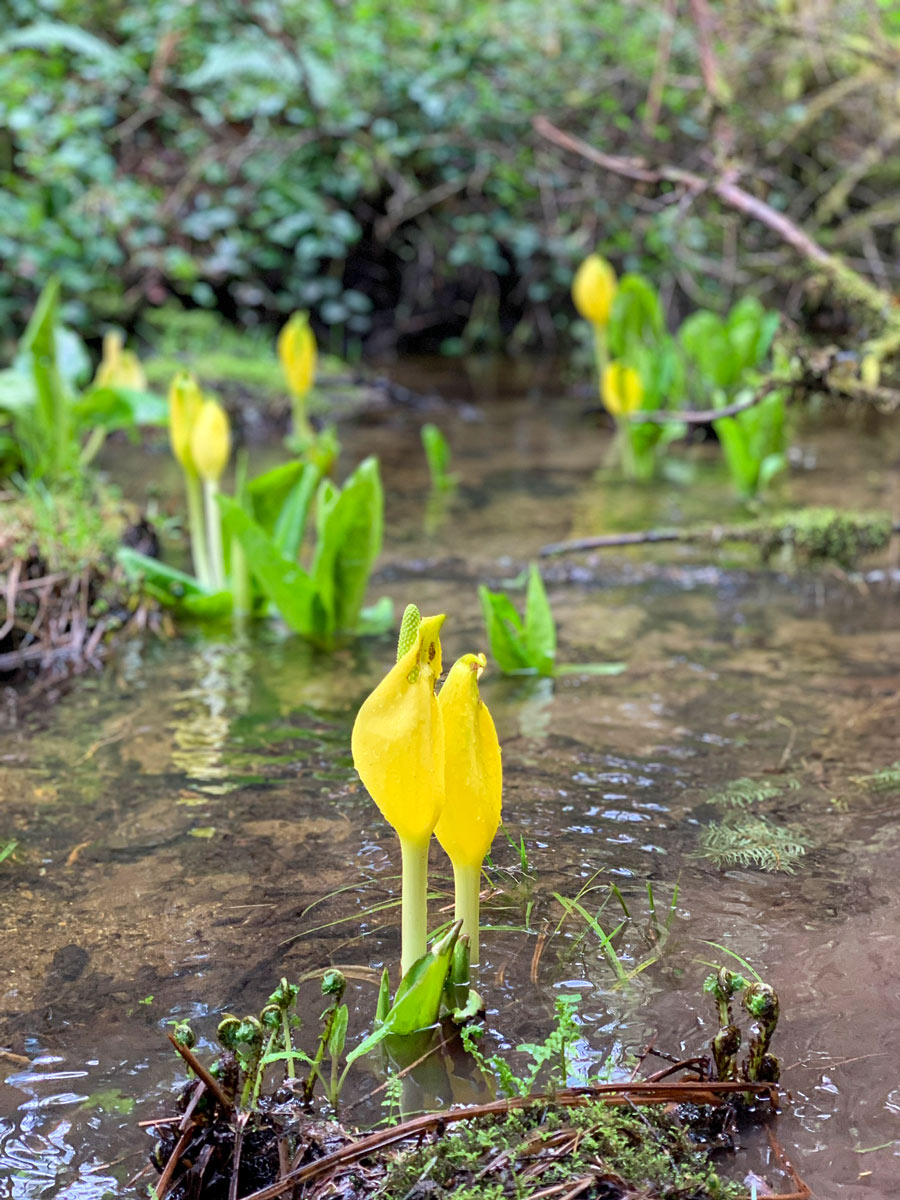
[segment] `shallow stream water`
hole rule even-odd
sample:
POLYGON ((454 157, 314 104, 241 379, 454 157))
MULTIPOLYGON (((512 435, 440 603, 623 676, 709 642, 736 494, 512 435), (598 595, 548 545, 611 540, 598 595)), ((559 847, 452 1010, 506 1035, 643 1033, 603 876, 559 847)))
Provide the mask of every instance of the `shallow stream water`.
MULTIPOLYGON (((497 891, 484 905, 482 989, 500 1045, 542 1040, 552 1025, 555 996, 578 993, 582 1068, 654 1046, 677 1055, 702 1052, 715 1026, 702 986, 709 962, 734 963, 715 943, 747 959, 780 993, 783 1014, 775 1045, 792 1098, 779 1121, 779 1137, 817 1196, 882 1200, 900 1195, 898 793, 874 790, 861 779, 900 758, 900 585, 888 561, 858 580, 832 570, 796 572, 670 547, 545 560, 563 662, 625 661, 628 671, 612 678, 575 674, 553 681, 486 675, 482 685, 504 748, 506 829, 527 851, 531 875, 521 876, 518 852, 499 839, 491 873, 497 891), (717 866, 699 853, 705 828, 723 814, 708 799, 740 777, 771 784, 762 812, 809 840, 794 874, 717 866), (615 881, 633 916, 616 940, 626 981, 614 970, 595 934, 559 904, 588 886, 583 905, 594 915, 615 881), (650 880, 661 925, 678 888, 668 935, 655 939, 646 883, 650 880)), ((146 1195, 146 1179, 132 1185, 150 1145, 136 1124, 169 1111, 178 1068, 164 1033, 173 1017, 191 1017, 208 1051, 221 1012, 257 1010, 282 974, 301 981, 304 1010, 319 1014, 318 971, 331 964, 350 968, 351 1042, 362 1034, 374 1000, 374 969, 398 959, 398 871, 396 841, 354 777, 348 735, 357 706, 392 661, 392 639, 370 640, 325 658, 273 626, 235 635, 229 628, 124 645, 102 675, 81 679, 55 708, 32 711, 0 732, 0 840, 19 839, 17 855, 0 866, 0 1198, 146 1195)), ((485 645, 475 587, 512 579, 543 544, 568 536, 743 515, 700 448, 695 484, 633 488, 596 473, 610 441, 576 398, 559 395, 551 374, 500 375, 492 364, 409 366, 396 372, 409 385, 435 394, 433 411, 391 410, 341 429, 345 465, 372 451, 381 455, 387 498, 386 548, 371 593, 446 614, 444 661, 485 645), (441 424, 453 449, 459 489, 443 506, 428 502, 418 428, 424 418, 441 424)), ((785 501, 897 508, 900 440, 886 428, 825 420, 797 437, 802 454, 782 492, 785 501)), ((350 1093, 350 1118, 378 1119, 377 1075, 363 1066, 350 1093)), ((140 498, 134 451, 110 449, 105 466, 140 498)), ((449 901, 449 873, 434 850, 432 924, 449 901)), ((458 1081, 434 1084, 433 1100, 468 1099, 458 1081)), ((162 449, 151 462, 163 490, 175 479, 162 449)), ((598 917, 608 932, 622 918, 609 903, 598 917)))

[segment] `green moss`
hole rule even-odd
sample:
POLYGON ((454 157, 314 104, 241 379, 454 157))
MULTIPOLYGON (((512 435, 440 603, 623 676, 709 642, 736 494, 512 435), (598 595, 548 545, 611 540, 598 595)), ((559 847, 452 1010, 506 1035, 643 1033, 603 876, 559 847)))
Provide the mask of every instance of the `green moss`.
POLYGON ((128 513, 116 491, 96 481, 88 483, 76 482, 68 486, 50 489, 41 484, 28 484, 26 489, 5 505, 3 511, 3 539, 0 551, 5 559, 40 560, 47 573, 75 574, 104 566, 106 572, 128 523, 128 513))
POLYGON ((848 569, 854 567, 862 556, 886 548, 892 535, 892 517, 885 513, 861 513, 830 508, 808 508, 774 517, 761 526, 756 537, 764 562, 780 551, 786 551, 797 561, 812 563, 829 561, 848 569))
MULTIPOLYGON (((460 1123, 447 1134, 395 1157, 377 1193, 382 1200, 400 1200, 425 1186, 430 1200, 488 1200, 508 1196, 523 1200, 540 1190, 589 1176, 616 1176, 636 1194, 664 1200, 727 1200, 746 1194, 740 1184, 724 1180, 709 1160, 709 1152, 698 1145, 687 1125, 653 1107, 630 1108, 594 1103, 583 1108, 555 1109, 539 1105, 491 1120, 460 1123)), ((694 1109, 691 1125, 702 1124, 707 1114, 694 1109)))

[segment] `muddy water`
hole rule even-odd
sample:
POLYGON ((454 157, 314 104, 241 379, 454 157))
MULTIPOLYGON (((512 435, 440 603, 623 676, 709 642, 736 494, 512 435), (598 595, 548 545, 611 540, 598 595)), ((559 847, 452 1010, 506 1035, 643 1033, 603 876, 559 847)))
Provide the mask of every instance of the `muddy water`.
MULTIPOLYGON (((780 1120, 780 1136, 819 1197, 889 1198, 900 1194, 900 1035, 897 793, 874 791, 859 778, 898 759, 900 605, 889 563, 862 584, 826 571, 815 576, 711 564, 694 550, 548 562, 549 591, 560 628, 560 661, 625 660, 629 671, 615 678, 574 675, 552 682, 487 675, 483 687, 504 744, 506 824, 513 839, 523 836, 532 874, 523 878, 515 851, 499 843, 491 876, 497 890, 483 910, 483 990, 505 1043, 544 1038, 557 994, 580 994, 583 1069, 653 1044, 675 1054, 698 1052, 714 1029, 701 989, 708 962, 729 960, 711 941, 742 955, 779 990, 784 1015, 776 1047, 793 1100, 780 1120), (810 841, 793 874, 719 868, 698 854, 704 830, 720 813, 708 798, 741 776, 773 785, 762 811, 810 841), (618 973, 583 920, 567 919, 555 893, 597 912, 614 880, 633 915, 618 937, 618 973), (645 887, 650 880, 661 925, 679 888, 667 936, 657 937, 645 887)), ((353 1001, 351 1041, 363 1030, 374 997, 373 968, 398 960, 396 897, 398 858, 393 838, 354 779, 347 746, 354 710, 391 660, 390 640, 366 642, 326 660, 273 627, 235 636, 229 630, 125 647, 103 676, 82 681, 54 710, 33 713, 0 735, 0 837, 20 840, 16 858, 0 866, 3 960, 0 982, 0 1197, 134 1196, 146 1148, 135 1123, 165 1112, 177 1068, 163 1035, 171 1018, 188 1016, 208 1041, 221 1011, 257 1009, 281 973, 302 981, 305 1011, 319 1013, 317 970, 331 963, 349 968, 353 1001)), ((705 513, 741 515, 700 448, 695 485, 633 489, 594 474, 607 444, 574 399, 537 374, 498 378, 491 367, 443 367, 426 377, 429 389, 453 404, 427 413, 447 431, 461 478, 456 496, 424 517, 427 484, 417 434, 423 413, 386 413, 342 431, 346 461, 376 451, 384 461, 389 535, 374 593, 448 613, 444 661, 483 644, 475 585, 512 578, 543 543, 570 535, 683 521, 705 513)), ((895 507, 900 443, 885 430, 825 425, 798 438, 804 454, 785 490, 791 500, 895 507)), ((368 1120, 378 1117, 376 1066, 362 1068, 349 1097, 368 1120)), ((465 1099, 478 1089, 447 1079, 427 1082, 434 1100, 465 1099)), ((433 923, 448 900, 449 876, 435 853, 433 923)), ((107 465, 127 482, 134 463, 124 452, 107 465)), ((614 902, 598 918, 609 932, 623 916, 614 902)))

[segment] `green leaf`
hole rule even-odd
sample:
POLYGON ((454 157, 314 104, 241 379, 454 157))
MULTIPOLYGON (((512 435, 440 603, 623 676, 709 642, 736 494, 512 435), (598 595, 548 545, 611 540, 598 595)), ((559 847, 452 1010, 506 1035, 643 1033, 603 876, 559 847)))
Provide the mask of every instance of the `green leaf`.
POLYGON ((108 430, 133 428, 145 426, 165 426, 168 422, 168 404, 165 398, 155 393, 115 386, 105 386, 90 389, 77 399, 71 407, 79 429, 100 426, 108 430))
POLYGON ((555 623, 537 563, 531 562, 526 597, 525 622, 525 645, 530 663, 541 675, 552 675, 554 671, 557 641, 555 623))
POLYGON ((267 534, 273 535, 280 514, 291 494, 299 482, 311 477, 313 483, 307 484, 313 492, 317 481, 317 469, 300 458, 271 469, 248 482, 247 489, 253 516, 267 534))
POLYGON ((429 423, 423 426, 421 430, 421 438, 429 469, 432 486, 440 490, 448 490, 453 487, 456 481, 456 477, 448 473, 450 461, 450 448, 443 433, 436 425, 429 423))
POLYGON ((360 463, 339 492, 326 480, 320 488, 317 506, 317 544, 311 572, 324 622, 323 632, 328 640, 341 633, 350 632, 356 628, 372 569, 381 548, 383 528, 383 496, 377 458, 369 457, 360 463))
POLYGON ((307 464, 302 474, 287 495, 275 522, 274 533, 274 542, 285 557, 294 561, 298 557, 308 518, 309 510, 319 477, 319 470, 311 464, 307 464))
POLYGON ((261 590, 278 611, 288 626, 296 632, 308 636, 315 631, 311 628, 311 613, 315 589, 309 576, 298 564, 287 559, 261 526, 232 499, 220 493, 217 498, 223 517, 227 534, 238 539, 244 551, 251 571, 261 590))
POLYGON ((134 76, 137 72, 135 65, 116 49, 100 38, 77 26, 57 21, 41 21, 13 30, 0 40, 0 51, 29 48, 45 52, 60 48, 93 60, 109 74, 134 76))
POLYGON ((453 952, 462 923, 457 921, 452 928, 409 968, 398 987, 394 1002, 381 1024, 347 1055, 347 1066, 391 1035, 407 1035, 429 1028, 435 1024, 439 1016, 443 992, 453 952))
POLYGON ((487 634, 492 656, 501 670, 506 673, 514 673, 529 669, 532 665, 525 644, 523 623, 518 613, 506 594, 492 592, 483 584, 478 589, 487 634))
POLYGON ((614 358, 628 357, 636 347, 651 344, 661 337, 664 329, 663 313, 657 292, 649 281, 640 275, 626 274, 620 280, 613 304, 608 331, 609 347, 614 358))

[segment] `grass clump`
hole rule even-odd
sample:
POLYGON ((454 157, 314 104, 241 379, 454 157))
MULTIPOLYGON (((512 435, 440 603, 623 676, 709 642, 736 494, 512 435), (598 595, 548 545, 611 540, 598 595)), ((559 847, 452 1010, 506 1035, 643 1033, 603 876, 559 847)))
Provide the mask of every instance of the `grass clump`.
POLYGON ((690 1197, 694 1200, 729 1200, 745 1194, 740 1184, 724 1180, 709 1159, 709 1145, 699 1145, 678 1114, 669 1115, 653 1107, 635 1109, 595 1102, 579 1108, 562 1111, 537 1105, 488 1121, 461 1122, 452 1132, 394 1157, 380 1186, 372 1194, 382 1200, 401 1200, 405 1197, 427 1193, 429 1200, 490 1200, 511 1197, 522 1200, 560 1184, 572 1188, 583 1181, 587 1194, 618 1200, 641 1197, 668 1200, 690 1197))

